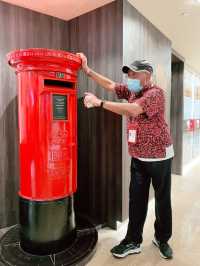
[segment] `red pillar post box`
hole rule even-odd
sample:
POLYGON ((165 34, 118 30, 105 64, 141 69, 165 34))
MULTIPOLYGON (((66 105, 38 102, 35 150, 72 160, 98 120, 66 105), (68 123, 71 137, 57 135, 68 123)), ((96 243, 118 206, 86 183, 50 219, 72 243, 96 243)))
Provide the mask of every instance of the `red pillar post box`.
POLYGON ((26 251, 35 254, 44 254, 55 253, 65 248, 76 235, 76 230, 73 206, 73 194, 76 190, 77 186, 77 81, 77 72, 81 63, 80 57, 67 52, 47 49, 28 49, 15 51, 8 54, 8 61, 11 66, 16 69, 18 80, 18 105, 19 127, 20 173, 19 207, 20 213, 20 228, 21 247, 26 251))

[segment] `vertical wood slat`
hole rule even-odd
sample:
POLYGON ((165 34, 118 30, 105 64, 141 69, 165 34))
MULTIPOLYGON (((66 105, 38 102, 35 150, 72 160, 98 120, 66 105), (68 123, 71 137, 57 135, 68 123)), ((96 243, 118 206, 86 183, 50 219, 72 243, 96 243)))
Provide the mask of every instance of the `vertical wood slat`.
POLYGON ((181 175, 182 173, 182 167, 183 145, 183 94, 184 66, 184 62, 180 60, 179 62, 172 62, 172 82, 171 103, 171 129, 172 135, 174 142, 174 146, 175 156, 173 160, 172 171, 174 174, 178 174, 181 175))

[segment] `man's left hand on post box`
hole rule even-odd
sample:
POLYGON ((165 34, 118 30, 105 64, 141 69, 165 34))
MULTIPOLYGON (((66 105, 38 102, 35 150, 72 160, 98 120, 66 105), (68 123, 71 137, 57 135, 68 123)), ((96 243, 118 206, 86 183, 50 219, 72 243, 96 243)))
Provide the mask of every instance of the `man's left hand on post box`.
MULTIPOLYGON (((141 106, 135 103, 122 103, 110 101, 107 101, 100 99, 93 94, 89 92, 86 92, 85 95, 84 100, 84 104, 86 108, 97 107, 101 107, 110 111, 116 113, 120 115, 133 116, 137 116, 142 113, 143 113, 143 110, 141 106)), ((106 77, 105 77, 98 73, 92 70, 88 65, 87 61, 87 57, 82 53, 77 53, 77 55, 81 58, 82 62, 82 69, 85 73, 86 75, 92 79, 99 85, 108 91, 112 93, 117 93, 115 88, 118 88, 118 84, 115 82, 106 77)))

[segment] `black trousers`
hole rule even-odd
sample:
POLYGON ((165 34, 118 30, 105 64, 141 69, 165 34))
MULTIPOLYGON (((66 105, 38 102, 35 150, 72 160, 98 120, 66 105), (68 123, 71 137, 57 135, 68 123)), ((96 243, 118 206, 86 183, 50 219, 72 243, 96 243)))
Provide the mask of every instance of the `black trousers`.
POLYGON ((155 230, 155 235, 157 239, 162 242, 167 242, 171 236, 172 232, 172 220, 171 197, 171 167, 172 159, 162 160, 164 161, 147 162, 141 161, 132 157, 131 166, 131 179, 129 193, 129 221, 128 228, 126 236, 127 239, 136 243, 141 243, 143 240, 143 229, 145 221, 147 214, 148 206, 149 192, 151 181, 155 192, 155 214, 156 218, 154 226, 155 230))

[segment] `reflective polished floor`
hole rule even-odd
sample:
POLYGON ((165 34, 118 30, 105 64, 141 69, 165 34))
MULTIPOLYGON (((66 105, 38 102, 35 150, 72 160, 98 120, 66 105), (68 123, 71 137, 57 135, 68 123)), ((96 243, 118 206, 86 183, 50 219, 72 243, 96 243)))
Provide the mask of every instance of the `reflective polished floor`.
POLYGON ((148 214, 144 230, 144 241, 142 247, 142 253, 135 255, 130 255, 123 259, 116 259, 111 255, 110 250, 114 245, 118 244, 120 240, 124 237, 126 230, 127 222, 120 225, 118 231, 111 230, 106 228, 99 231, 99 241, 96 254, 87 266, 110 266, 114 265, 119 266, 160 266, 164 265, 175 266, 200 266, 200 157, 185 167, 183 176, 179 176, 173 175, 172 180, 172 196, 173 218, 173 236, 169 242, 174 251, 174 256, 173 260, 165 260, 161 258, 158 251, 151 242, 154 234, 153 228, 154 218, 154 199, 150 200, 148 214))

